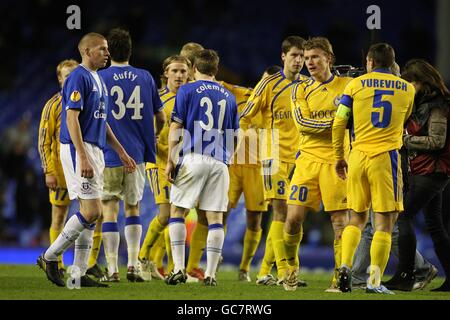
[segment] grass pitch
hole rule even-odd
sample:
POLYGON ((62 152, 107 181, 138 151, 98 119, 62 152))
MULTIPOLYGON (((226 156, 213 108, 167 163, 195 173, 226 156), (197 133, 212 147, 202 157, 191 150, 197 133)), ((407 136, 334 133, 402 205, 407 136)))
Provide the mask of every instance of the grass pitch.
MULTIPOLYGON (((250 283, 237 282, 237 271, 220 271, 217 277, 218 287, 206 287, 199 283, 190 283, 173 286, 168 286, 162 281, 153 280, 145 283, 129 283, 126 279, 126 270, 121 268, 121 283, 112 283, 110 288, 85 288, 77 289, 59 288, 48 281, 45 275, 37 266, 9 265, 0 265, 0 300, 9 300, 122 300, 450 300, 450 293, 435 293, 428 290, 437 287, 443 282, 443 278, 436 278, 424 291, 398 292, 394 295, 370 295, 361 290, 355 290, 350 294, 336 293, 325 293, 324 290, 328 287, 331 277, 330 273, 302 273, 300 277, 308 282, 308 288, 299 288, 294 292, 287 292, 281 287, 273 286, 269 287, 256 285, 254 281, 250 283)), ((250 275, 255 279, 255 272, 250 275)))

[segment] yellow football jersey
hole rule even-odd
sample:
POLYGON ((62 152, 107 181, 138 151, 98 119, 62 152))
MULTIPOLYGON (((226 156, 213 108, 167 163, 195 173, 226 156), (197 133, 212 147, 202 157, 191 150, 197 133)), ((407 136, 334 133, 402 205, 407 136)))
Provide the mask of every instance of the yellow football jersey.
MULTIPOLYGON (((168 145, 169 125, 171 116, 174 106, 175 101, 176 93, 171 92, 167 87, 159 90, 159 95, 163 105, 163 109, 166 115, 166 122, 163 128, 160 133, 158 141, 156 147, 157 156, 156 157, 156 163, 157 167, 165 169, 167 163, 168 155, 168 145)), ((147 163, 146 168, 147 170, 154 167, 151 164, 147 163)))
POLYGON ((39 128, 38 145, 38 149, 41 160, 42 167, 45 174, 52 175, 63 176, 63 171, 59 155, 60 153, 60 140, 59 138, 60 134, 61 116, 62 106, 61 102, 62 98, 61 94, 57 93, 52 98, 48 100, 43 109, 39 128))
POLYGON ((335 155, 336 159, 342 159, 342 150, 339 145, 339 133, 346 124, 349 117, 353 114, 353 123, 351 131, 352 148, 373 156, 393 150, 400 149, 402 145, 402 135, 405 122, 411 114, 415 95, 415 89, 412 84, 392 74, 387 69, 377 69, 372 72, 352 80, 345 89, 336 118, 333 129, 337 134, 333 142, 335 149, 335 155), (341 128, 337 132, 335 128, 341 128))
MULTIPOLYGON (((260 160, 258 159, 259 141, 257 131, 254 131, 251 140, 250 138, 250 131, 246 137, 245 142, 240 145, 244 150, 239 149, 236 153, 233 160, 233 164, 249 165, 251 166, 255 165, 260 166, 260 160)), ((245 107, 247 102, 254 89, 230 84, 223 81, 219 81, 220 85, 221 84, 233 94, 236 98, 238 109, 239 114, 241 115, 245 107)), ((251 120, 251 127, 257 129, 262 127, 262 117, 260 112, 259 112, 253 116, 251 120)))
MULTIPOLYGON (((352 79, 348 77, 340 77, 333 75, 330 79, 322 83, 310 78, 295 85, 292 90, 292 111, 295 117, 295 124, 300 134, 299 149, 302 154, 314 161, 325 163, 334 163, 332 139, 332 123, 339 105, 340 100, 346 86, 352 79)), ((349 145, 347 138, 347 150, 349 145)))
POLYGON ((253 126, 254 121, 254 117, 260 114, 262 123, 261 124, 264 149, 261 154, 262 160, 271 159, 275 159, 294 164, 296 155, 298 151, 299 133, 296 129, 292 115, 290 104, 290 98, 292 86, 301 80, 307 78, 300 75, 299 79, 292 81, 286 78, 282 70, 274 75, 264 78, 258 83, 246 104, 244 109, 241 114, 240 125, 243 131, 253 126))

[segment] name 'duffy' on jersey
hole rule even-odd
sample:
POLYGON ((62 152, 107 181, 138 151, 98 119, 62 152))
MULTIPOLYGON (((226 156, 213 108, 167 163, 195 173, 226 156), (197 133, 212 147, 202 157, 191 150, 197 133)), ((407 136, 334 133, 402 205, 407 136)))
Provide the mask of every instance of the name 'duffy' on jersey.
POLYGON ((126 72, 118 73, 120 74, 114 73, 113 79, 116 81, 122 80, 129 79, 132 81, 135 81, 138 76, 131 71, 124 71, 126 72))

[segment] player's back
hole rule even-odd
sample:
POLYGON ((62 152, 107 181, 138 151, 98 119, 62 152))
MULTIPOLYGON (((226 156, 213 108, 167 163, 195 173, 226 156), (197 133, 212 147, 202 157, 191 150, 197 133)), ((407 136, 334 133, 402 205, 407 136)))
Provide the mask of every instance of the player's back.
POLYGON ((177 93, 172 119, 182 124, 184 128, 190 135, 191 139, 184 139, 183 146, 183 154, 196 153, 210 156, 223 162, 228 163, 233 151, 234 130, 239 128, 239 119, 235 97, 225 88, 216 82, 204 80, 200 80, 181 86, 177 93))
MULTIPOLYGON (((154 116, 161 108, 161 101, 153 78, 148 71, 127 65, 121 66, 112 66, 99 72, 105 83, 108 90, 109 106, 109 111, 107 120, 110 126, 117 138, 137 164, 144 162, 155 162, 154 116)), ((105 162, 108 167, 118 166, 122 165, 118 155, 109 147, 105 147, 105 162)))
POLYGON ((351 131, 352 141, 352 147, 370 155, 375 155, 392 150, 400 149, 402 145, 402 136, 404 124, 411 113, 414 99, 415 91, 414 87, 406 81, 392 74, 388 70, 382 69, 377 69, 372 72, 357 78, 351 81, 345 91, 346 95, 343 98, 343 104, 347 105, 352 103, 353 127, 351 131))

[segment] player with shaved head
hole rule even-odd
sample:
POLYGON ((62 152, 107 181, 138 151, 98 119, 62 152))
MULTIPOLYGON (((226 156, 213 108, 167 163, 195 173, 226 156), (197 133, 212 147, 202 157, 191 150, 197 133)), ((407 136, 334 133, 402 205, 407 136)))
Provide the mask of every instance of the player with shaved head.
POLYGON ((62 113, 61 122, 60 145, 61 160, 69 194, 71 200, 77 198, 81 209, 68 220, 61 233, 45 253, 38 258, 38 264, 44 271, 51 282, 62 288, 65 284, 58 270, 58 256, 75 243, 75 249, 74 265, 78 268, 70 281, 79 280, 80 287, 108 287, 86 276, 89 255, 93 239, 93 228, 101 213, 101 205, 100 198, 103 188, 103 173, 105 165, 103 150, 107 142, 117 153, 127 172, 133 172, 137 166, 134 160, 130 157, 117 139, 106 121, 108 109, 108 94, 105 84, 96 71, 105 66, 109 58, 108 43, 102 35, 95 33, 89 33, 82 38, 78 46, 82 59, 81 65, 74 69, 64 84, 62 95, 62 113))

